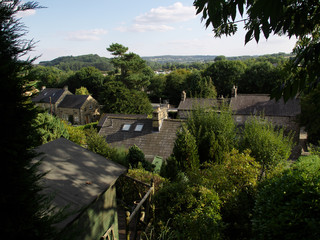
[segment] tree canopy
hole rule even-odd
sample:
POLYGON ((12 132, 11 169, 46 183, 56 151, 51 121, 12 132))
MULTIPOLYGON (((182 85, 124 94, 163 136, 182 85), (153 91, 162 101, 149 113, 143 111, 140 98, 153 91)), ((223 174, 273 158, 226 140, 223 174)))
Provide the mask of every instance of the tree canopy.
POLYGON ((320 75, 314 66, 318 65, 320 61, 320 43, 319 39, 320 7, 320 1, 308 0, 303 1, 299 0, 286 1, 270 0, 245 0, 233 1, 211 0, 195 0, 194 3, 198 14, 202 13, 202 19, 207 27, 211 26, 217 37, 224 35, 229 36, 234 34, 238 29, 239 22, 244 22, 244 28, 246 31, 245 44, 254 39, 259 42, 261 34, 267 39, 272 34, 285 35, 289 37, 297 37, 299 40, 296 50, 296 56, 292 62, 292 69, 298 69, 302 66, 307 68, 307 75, 302 78, 292 78, 287 80, 274 92, 273 96, 279 99, 283 93, 285 100, 310 87, 313 87, 318 84, 320 75))

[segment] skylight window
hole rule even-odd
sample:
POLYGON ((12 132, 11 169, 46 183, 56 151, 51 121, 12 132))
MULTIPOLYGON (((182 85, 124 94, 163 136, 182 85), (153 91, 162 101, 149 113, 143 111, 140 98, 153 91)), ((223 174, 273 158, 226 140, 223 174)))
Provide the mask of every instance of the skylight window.
POLYGON ((129 131, 129 130, 131 126, 131 124, 124 124, 122 128, 123 131, 129 131))
POLYGON ((137 124, 134 131, 141 132, 143 128, 143 124, 137 124))

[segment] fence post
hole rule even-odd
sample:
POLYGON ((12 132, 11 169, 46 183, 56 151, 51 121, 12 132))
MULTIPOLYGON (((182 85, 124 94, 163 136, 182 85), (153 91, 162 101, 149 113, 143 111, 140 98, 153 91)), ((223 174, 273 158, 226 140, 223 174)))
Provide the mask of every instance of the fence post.
POLYGON ((150 201, 151 206, 152 216, 153 221, 155 221, 155 206, 153 200, 155 192, 155 187, 154 180, 152 177, 151 182, 152 191, 150 195, 151 196, 150 199, 151 203, 150 201))
POLYGON ((130 240, 130 231, 129 227, 130 221, 130 212, 128 211, 126 211, 126 240, 130 240))

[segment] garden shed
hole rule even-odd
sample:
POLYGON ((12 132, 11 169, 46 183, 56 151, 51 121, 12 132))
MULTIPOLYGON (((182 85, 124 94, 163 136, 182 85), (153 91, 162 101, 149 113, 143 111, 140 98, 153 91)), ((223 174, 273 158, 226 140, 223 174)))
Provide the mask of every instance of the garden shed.
POLYGON ((59 233, 56 239, 99 239, 104 236, 105 238, 107 233, 118 239, 118 220, 116 204, 116 194, 115 183, 120 175, 126 172, 126 168, 84 148, 64 138, 60 138, 40 146, 36 150, 40 155, 34 160, 42 160, 39 170, 43 173, 48 172, 42 179, 45 188, 44 192, 53 196, 52 204, 58 209, 62 209, 67 207, 68 216, 55 226, 59 233))

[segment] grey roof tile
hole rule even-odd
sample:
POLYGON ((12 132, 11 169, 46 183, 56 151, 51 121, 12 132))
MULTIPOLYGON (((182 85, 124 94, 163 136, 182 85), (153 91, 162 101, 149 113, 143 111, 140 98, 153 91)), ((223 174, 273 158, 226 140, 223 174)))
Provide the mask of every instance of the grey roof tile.
POLYGON ((176 138, 176 134, 177 130, 181 127, 182 121, 180 120, 165 119, 162 124, 160 131, 154 131, 152 124, 152 119, 142 118, 133 118, 109 117, 104 123, 102 127, 99 132, 99 134, 106 137, 106 141, 110 144, 115 147, 122 147, 129 148, 135 144, 141 149, 148 158, 152 158, 155 156, 160 156, 165 159, 169 157, 172 152, 174 144, 176 138), (135 131, 136 124, 143 124, 142 132, 135 131), (123 131, 122 128, 124 124, 131 124, 129 131, 123 131))
POLYGON ((235 97, 231 98, 230 104, 231 108, 235 113, 240 115, 263 114, 266 116, 286 116, 290 117, 292 116, 296 116, 301 113, 300 101, 298 98, 290 99, 285 104, 283 98, 277 101, 270 99, 269 95, 265 94, 239 94, 235 97))
POLYGON ((62 89, 54 88, 46 88, 40 92, 34 97, 32 99, 33 102, 38 103, 50 103, 50 97, 51 99, 51 103, 54 104, 55 104, 66 90, 62 89))
POLYGON ((60 108, 70 108, 77 109, 81 108, 81 106, 85 103, 89 96, 90 95, 66 95, 63 100, 62 100, 58 106, 60 108))

